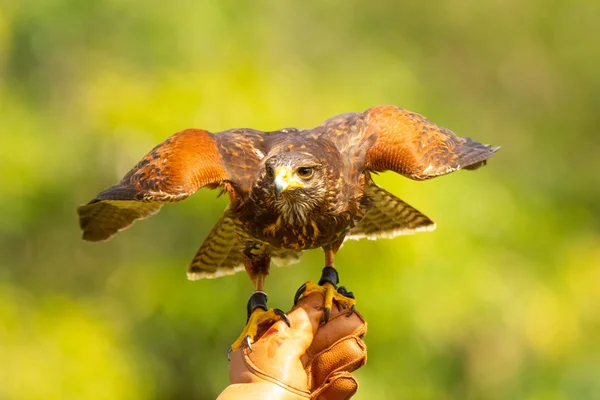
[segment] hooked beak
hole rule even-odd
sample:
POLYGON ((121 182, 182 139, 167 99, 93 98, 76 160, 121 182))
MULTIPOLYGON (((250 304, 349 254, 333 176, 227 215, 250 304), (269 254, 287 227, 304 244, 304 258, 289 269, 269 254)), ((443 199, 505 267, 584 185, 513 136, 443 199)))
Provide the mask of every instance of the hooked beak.
POLYGON ((295 188, 303 187, 303 184, 293 179, 293 173, 287 166, 283 166, 276 169, 274 184, 276 199, 278 200, 282 192, 290 189, 295 188))

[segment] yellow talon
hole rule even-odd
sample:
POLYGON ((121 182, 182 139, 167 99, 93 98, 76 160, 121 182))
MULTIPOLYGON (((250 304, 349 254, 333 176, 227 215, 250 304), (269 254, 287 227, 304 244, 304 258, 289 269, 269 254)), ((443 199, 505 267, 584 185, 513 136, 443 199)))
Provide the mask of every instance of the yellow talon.
POLYGON ((350 310, 348 315, 351 315, 354 311, 356 303, 355 298, 348 297, 337 291, 334 285, 328 282, 326 282, 322 285, 315 284, 309 281, 302 286, 298 292, 295 301, 296 302, 301 295, 303 297, 316 292, 324 295, 324 301, 323 305, 324 315, 324 323, 328 322, 332 306, 333 306, 333 300, 335 300, 339 308, 350 310))
POLYGON ((244 329, 236 341, 232 345, 228 353, 234 352, 245 345, 251 350, 252 350, 251 344, 255 342, 257 334, 258 334, 260 325, 267 323, 271 324, 279 320, 284 320, 289 327, 290 324, 288 318, 280 309, 270 309, 266 311, 261 308, 256 308, 250 316, 244 329))

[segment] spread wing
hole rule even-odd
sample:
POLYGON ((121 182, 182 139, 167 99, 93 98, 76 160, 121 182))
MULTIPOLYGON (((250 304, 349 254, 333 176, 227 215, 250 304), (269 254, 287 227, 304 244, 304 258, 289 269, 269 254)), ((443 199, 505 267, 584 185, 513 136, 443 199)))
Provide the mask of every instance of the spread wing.
MULTIPOLYGON (((187 275, 189 280, 197 280, 205 278, 210 279, 226 275, 231 275, 236 273, 245 269, 244 264, 244 244, 238 235, 233 219, 227 211, 224 214, 213 228, 197 252, 188 269, 187 275)), ((291 250, 272 248, 270 250, 273 262, 278 266, 282 266, 298 262, 302 254, 302 250, 291 250)))
POLYGON ((372 171, 380 171, 391 170, 415 180, 423 180, 446 174, 461 169, 476 169, 486 164, 486 160, 494 154, 499 148, 482 144, 469 138, 462 138, 457 136, 451 131, 437 125, 420 115, 409 111, 392 106, 378 106, 367 110, 366 126, 364 139, 372 143, 366 154, 365 168, 372 171))
POLYGON ((436 226, 434 222, 426 216, 389 192, 372 182, 365 184, 365 195, 369 197, 373 205, 369 210, 365 216, 355 227, 351 229, 345 239, 357 239, 366 238, 370 239, 385 238, 392 238, 396 236, 411 234, 422 231, 430 231, 434 230, 436 226))
POLYGON ((244 270, 244 265, 243 246, 238 237, 233 220, 225 213, 213 228, 196 254, 188 269, 187 275, 189 280, 197 280, 205 278, 211 279, 226 275, 234 274, 239 271, 244 270))
POLYGON ((207 186, 214 188, 229 180, 220 152, 213 136, 204 130, 188 129, 173 135, 150 151, 118 184, 99 194, 92 201, 78 208, 80 226, 85 240, 96 241, 106 240, 118 232, 128 227, 136 220, 146 218, 158 212, 164 203, 183 200, 201 188, 207 186))

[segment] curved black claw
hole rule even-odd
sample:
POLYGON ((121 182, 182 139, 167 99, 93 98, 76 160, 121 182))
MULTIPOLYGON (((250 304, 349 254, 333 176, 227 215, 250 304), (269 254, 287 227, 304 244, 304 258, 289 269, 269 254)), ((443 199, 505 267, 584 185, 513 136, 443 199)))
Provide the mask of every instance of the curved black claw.
POLYGON ((281 309, 275 308, 277 309, 273 309, 273 312, 282 319, 284 323, 285 322, 287 326, 291 328, 291 324, 289 319, 285 312, 284 313, 281 309))
POLYGON ((323 311, 324 312, 323 321, 325 324, 329 321, 331 310, 330 308, 324 308, 323 311))
POLYGON ((244 340, 245 341, 245 345, 250 351, 251 353, 253 350, 251 344, 251 339, 250 335, 247 335, 244 340))
POLYGON ((307 286, 306 283, 305 283, 300 286, 300 287, 296 292, 294 298, 294 304, 295 306, 302 296, 302 295, 306 290, 307 286))
MULTIPOLYGON (((339 276, 337 270, 333 267, 327 266, 323 268, 321 277, 317 285, 323 286, 327 283, 333 286, 333 288, 339 291, 337 287, 339 283, 339 276)), ((330 308, 324 308, 323 311, 324 313, 323 322, 326 323, 329 321, 331 310, 330 308)), ((342 290, 344 291, 347 289, 343 288, 342 290)))
POLYGON ((355 311, 355 305, 352 305, 350 309, 346 315, 346 317, 349 317, 353 315, 355 311))
MULTIPOLYGON (((252 352, 251 340, 250 335, 247 335, 244 340, 244 345, 252 352)), ((231 361, 231 355, 233 351, 232 346, 229 346, 226 353, 228 361, 231 361)))
MULTIPOLYGON (((337 290, 338 293, 345 297, 351 298, 354 299, 354 295, 352 292, 348 292, 348 290, 344 287, 346 286, 340 286, 337 290)), ((338 309, 339 310, 348 308, 347 307, 346 305, 339 305, 341 304, 336 302, 338 309)))
MULTIPOLYGON (((347 290, 344 286, 340 286, 337 291, 337 292, 343 296, 351 299, 355 299, 355 296, 353 292, 347 290)), ((350 310, 349 310, 347 314, 348 318, 350 316, 354 313, 355 309, 355 305, 352 305, 350 310)), ((341 309, 345 309, 348 307, 345 305, 341 305, 341 309)), ((340 305, 341 304, 337 303, 338 307, 338 310, 340 310, 340 305)))

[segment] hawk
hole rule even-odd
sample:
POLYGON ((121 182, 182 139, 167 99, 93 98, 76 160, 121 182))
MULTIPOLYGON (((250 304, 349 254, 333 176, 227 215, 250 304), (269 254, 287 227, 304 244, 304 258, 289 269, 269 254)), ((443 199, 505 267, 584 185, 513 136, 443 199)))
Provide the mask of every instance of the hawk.
POLYGON ((267 132, 250 129, 235 129, 214 133, 198 129, 189 129, 176 133, 154 148, 114 186, 100 193, 88 203, 77 208, 84 240, 103 242, 136 221, 154 215, 166 203, 184 200, 203 187, 218 188, 229 195, 230 202, 193 259, 187 273, 190 279, 214 278, 245 270, 256 287, 248 303, 248 318, 246 328, 232 346, 232 350, 252 344, 260 323, 288 318, 280 309, 268 309, 264 286, 271 262, 280 265, 297 261, 305 249, 322 248, 325 254, 325 267, 318 285, 308 282, 299 289, 295 298, 317 291, 324 293, 325 323, 334 299, 351 314, 354 309, 354 295, 338 285, 339 281, 333 258, 345 239, 390 237, 435 229, 434 221, 373 182, 372 173, 390 170, 415 180, 426 180, 461 169, 478 169, 499 149, 467 138, 458 137, 451 131, 435 124, 419 114, 393 106, 376 106, 363 112, 348 113, 332 117, 313 129, 290 128, 267 132))

